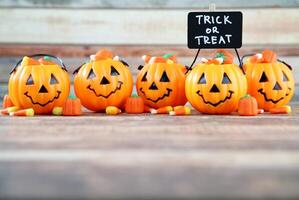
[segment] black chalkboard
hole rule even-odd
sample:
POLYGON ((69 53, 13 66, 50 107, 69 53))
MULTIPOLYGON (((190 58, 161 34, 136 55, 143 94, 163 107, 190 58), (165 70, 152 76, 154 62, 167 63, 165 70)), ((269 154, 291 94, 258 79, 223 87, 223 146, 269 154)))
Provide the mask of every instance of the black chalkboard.
POLYGON ((242 45, 242 12, 190 12, 188 15, 188 48, 193 49, 201 49, 224 48, 240 48, 242 45))

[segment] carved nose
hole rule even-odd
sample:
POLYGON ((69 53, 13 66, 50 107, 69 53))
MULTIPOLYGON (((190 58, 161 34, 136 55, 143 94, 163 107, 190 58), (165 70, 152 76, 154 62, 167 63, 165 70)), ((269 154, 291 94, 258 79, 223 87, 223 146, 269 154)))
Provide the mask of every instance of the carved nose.
POLYGON ((100 83, 101 85, 105 85, 110 83, 108 79, 104 76, 101 81, 100 83))
POLYGON ((156 85, 154 81, 149 88, 149 90, 158 90, 157 86, 156 85))
POLYGON ((277 81, 273 89, 274 90, 282 90, 282 89, 278 82, 277 81))
POLYGON ((214 84, 210 90, 210 93, 219 93, 220 91, 216 85, 214 84))
POLYGON ((39 93, 48 93, 48 91, 44 85, 42 85, 39 91, 39 93))

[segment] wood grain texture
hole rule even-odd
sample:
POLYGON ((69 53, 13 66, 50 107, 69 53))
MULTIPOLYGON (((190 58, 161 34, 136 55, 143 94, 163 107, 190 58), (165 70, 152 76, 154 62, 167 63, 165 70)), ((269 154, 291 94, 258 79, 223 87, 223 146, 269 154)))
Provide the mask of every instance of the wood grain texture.
POLYGON ((298 7, 299 5, 298 1, 294 0, 273 0, 265 1, 253 0, 249 1, 229 0, 224 1, 220 0, 213 0, 212 2, 209 0, 203 0, 199 1, 195 0, 115 0, 111 1, 101 0, 66 0, 62 1, 50 0, 41 0, 37 1, 33 0, 0 0, 0 6, 5 7, 16 7, 29 8, 33 7, 60 8, 118 8, 140 8, 144 9, 151 8, 165 9, 174 8, 191 8, 198 9, 202 8, 207 9, 210 3, 215 3, 217 6, 217 8, 256 8, 291 7, 298 7))
POLYGON ((227 116, 202 115, 194 111, 192 116, 185 117, 179 117, 143 115, 128 115, 110 116, 88 113, 81 117, 62 117, 42 116, 29 118, 15 117, 0 117, 0 198, 41 199, 156 199, 295 199, 299 197, 298 189, 299 185, 299 103, 293 103, 293 112, 291 116, 281 115, 261 115, 257 117, 241 117, 233 115, 227 116))
MULTIPOLYGON (((26 43, 39 44, 97 44, 106 45, 113 44, 117 45, 128 44, 132 45, 137 44, 153 45, 157 44, 172 45, 186 45, 186 21, 187 13, 192 10, 183 9, 175 10, 157 10, 151 9, 147 10, 131 9, 107 9, 99 10, 93 9, 89 10, 83 9, 40 9, 0 8, 0 43, 17 43, 22 44, 26 43)), ((297 23, 299 19, 299 13, 297 8, 292 8, 280 9, 274 8, 272 9, 242 9, 244 17, 244 35, 243 42, 245 45, 250 44, 261 44, 266 46, 271 44, 284 45, 286 44, 293 45, 298 45, 299 29, 297 23)))
MULTIPOLYGON (((180 57, 194 57, 196 53, 196 50, 190 49, 187 48, 187 45, 69 45, 65 44, 63 45, 59 44, 55 45, 27 44, 0 44, 0 56, 3 57, 22 56, 27 55, 38 54, 42 52, 63 57, 88 57, 98 51, 99 49, 106 48, 124 57, 135 57, 139 58, 143 55, 162 55, 169 52, 174 54, 180 57)), ((238 49, 240 55, 253 54, 251 53, 261 52, 266 49, 271 49, 276 52, 280 56, 299 56, 299 45, 245 45, 240 49, 238 49)), ((214 50, 209 49, 205 49, 200 51, 200 56, 210 56, 214 50)))
MULTIPOLYGON (((9 78, 9 74, 14 65, 23 57, 0 57, 0 83, 7 84, 9 78)), ((139 57, 123 56, 122 54, 126 49, 116 49, 115 53, 125 60, 129 65, 134 79, 135 81, 138 72, 137 67, 140 65, 145 64, 141 58, 142 55, 147 53, 145 52, 139 52, 139 57)), ((87 57, 61 57, 67 67, 69 73, 72 81, 73 77, 72 72, 79 66, 90 59, 87 57)), ((296 83, 299 84, 299 71, 297 66, 299 66, 299 57, 295 56, 280 56, 279 58, 290 64, 293 68, 293 71, 296 83)), ((184 57, 178 56, 178 61, 184 65, 190 66, 194 58, 195 57, 184 57)), ((170 52, 176 54, 176 52, 171 50, 159 51, 154 50, 149 52, 151 56, 152 55, 163 55, 170 52)), ((210 57, 212 51, 206 51, 208 52, 203 51, 203 53, 199 55, 197 62, 200 62, 200 57, 210 57)), ((44 53, 53 53, 48 51, 44 51, 44 53)), ((237 59, 235 59, 234 63, 238 63, 237 59)), ((191 51, 195 54, 192 56, 195 56, 196 51, 191 51)), ((29 51, 25 56, 30 54, 29 51)), ((96 50, 91 53, 92 55, 96 50)))

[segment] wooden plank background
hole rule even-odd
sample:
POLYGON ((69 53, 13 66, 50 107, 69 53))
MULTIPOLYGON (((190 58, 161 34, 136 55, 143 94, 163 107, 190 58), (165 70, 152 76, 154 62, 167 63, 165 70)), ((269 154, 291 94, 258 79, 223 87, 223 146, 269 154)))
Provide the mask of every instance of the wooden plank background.
MULTIPOLYGON (((133 9, 104 9, 100 10, 94 9, 55 9, 42 8, 38 9, 32 8, 0 8, 0 43, 15 43, 22 44, 26 43, 39 44, 102 44, 107 45, 111 44, 118 45, 130 44, 149 45, 186 45, 186 19, 187 13, 191 10, 175 9, 167 10, 149 9, 145 10, 133 9)), ((298 20, 299 22, 299 9, 295 8, 272 8, 270 9, 242 9, 244 17, 244 30, 243 41, 244 45, 280 45, 298 45, 299 31, 298 20)))
POLYGON ((1 6, 4 7, 39 8, 39 7, 46 8, 91 8, 96 9, 117 8, 121 8, 130 9, 134 8, 149 9, 170 9, 175 8, 202 9, 202 8, 206 9, 210 3, 215 3, 218 8, 293 8, 299 6, 299 2, 296 0, 273 0, 267 1, 253 0, 249 1, 229 0, 224 1, 222 0, 199 0, 201 1, 195 0, 116 0, 112 1, 100 0, 69 0, 65 1, 49 0, 38 0, 40 1, 32 0, 0 0, 1 6))

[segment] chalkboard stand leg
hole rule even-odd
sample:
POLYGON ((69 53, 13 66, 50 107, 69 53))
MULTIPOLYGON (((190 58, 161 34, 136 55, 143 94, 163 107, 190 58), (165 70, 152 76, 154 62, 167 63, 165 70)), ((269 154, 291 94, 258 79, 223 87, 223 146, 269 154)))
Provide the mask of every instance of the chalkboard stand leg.
POLYGON ((243 64, 241 60, 238 52, 236 48, 234 48, 239 61, 239 66, 245 75, 245 73, 243 69, 243 64))
POLYGON ((192 68, 196 61, 198 57, 200 50, 199 48, 192 63, 187 69, 186 73, 184 74, 187 74, 191 69, 192 71, 192 68))

